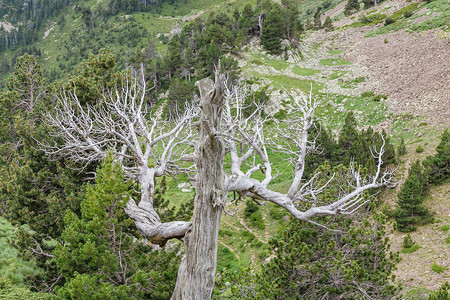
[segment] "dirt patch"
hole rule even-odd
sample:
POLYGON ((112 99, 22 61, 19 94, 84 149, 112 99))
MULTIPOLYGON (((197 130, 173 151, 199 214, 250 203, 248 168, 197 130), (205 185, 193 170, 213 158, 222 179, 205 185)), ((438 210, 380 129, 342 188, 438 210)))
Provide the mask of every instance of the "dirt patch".
POLYGON ((346 54, 351 61, 364 65, 368 72, 367 76, 369 80, 375 84, 374 89, 375 93, 382 93, 389 96, 387 103, 392 111, 397 114, 404 113, 426 117, 429 124, 442 125, 449 125, 450 115, 450 59, 450 39, 440 37, 439 33, 434 31, 428 31, 421 34, 412 34, 403 30, 370 38, 365 38, 359 42, 355 43, 353 51, 346 54))
MULTIPOLYGON (((436 291, 450 276, 450 244, 444 242, 450 232, 441 230, 442 225, 450 225, 450 208, 448 200, 450 196, 450 184, 448 183, 437 187, 433 187, 430 192, 430 196, 424 203, 430 210, 436 213, 436 217, 441 222, 424 226, 419 226, 417 231, 411 233, 412 238, 421 248, 414 252, 409 254, 400 254, 402 260, 399 264, 397 269, 394 273, 396 276, 396 281, 403 284, 406 290, 419 286, 436 291), (436 264, 448 268, 440 274, 431 269, 432 264, 436 264)), ((396 232, 390 238, 392 242, 392 250, 397 251, 402 249, 403 239, 407 234, 396 232)))

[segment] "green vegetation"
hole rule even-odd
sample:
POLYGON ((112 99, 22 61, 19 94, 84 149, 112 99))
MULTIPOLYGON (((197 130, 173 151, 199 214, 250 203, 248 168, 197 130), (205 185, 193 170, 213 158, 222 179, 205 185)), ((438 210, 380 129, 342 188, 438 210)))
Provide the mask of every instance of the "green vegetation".
POLYGON ((67 299, 73 299, 79 295, 83 298, 97 298, 106 297, 110 299, 116 299, 130 297, 144 298, 149 296, 159 298, 169 298, 175 284, 178 260, 176 253, 172 251, 154 251, 144 243, 138 243, 134 241, 141 238, 133 233, 132 222, 123 210, 132 192, 131 181, 126 182, 121 166, 114 162, 114 157, 110 154, 98 169, 95 184, 87 188, 86 198, 81 202, 81 218, 69 210, 64 220, 65 228, 61 236, 63 242, 58 245, 53 253, 59 271, 64 275, 66 282, 57 292, 61 297, 67 299), (118 278, 114 275, 118 272, 123 275, 118 278), (142 289, 137 289, 138 284, 142 289), (101 269, 101 275, 97 272, 101 269))
POLYGON ((447 282, 445 282, 439 289, 439 290, 430 294, 428 300, 449 300, 450 298, 450 292, 449 294, 450 288, 450 284, 447 282))
POLYGON ((416 161, 409 170, 408 175, 398 195, 397 207, 394 212, 394 216, 397 222, 398 231, 407 232, 415 231, 418 225, 426 224, 432 222, 433 218, 431 214, 423 204, 424 199, 428 194, 428 183, 427 174, 422 167, 419 161, 416 161))
POLYGON ((375 96, 375 93, 372 91, 369 91, 361 93, 361 97, 366 98, 371 98, 375 96))
POLYGON ((385 22, 386 26, 380 27, 366 34, 366 37, 370 37, 407 28, 411 31, 417 32, 434 29, 441 29, 447 32, 450 28, 448 25, 450 22, 450 4, 445 0, 436 0, 423 5, 419 6, 419 2, 414 2, 403 8, 393 13, 391 16, 387 17, 385 22), (420 23, 415 23, 414 20, 422 16, 428 16, 433 12, 437 14, 420 23), (424 7, 425 7, 430 11, 420 15, 416 13, 424 7))
MULTIPOLYGON (((303 299, 316 299, 330 294, 338 296, 343 294, 357 298, 361 293, 352 283, 357 282, 367 287, 364 292, 377 299, 394 295, 397 289, 388 283, 390 273, 398 258, 394 253, 390 256, 386 253, 387 241, 384 237, 385 233, 384 226, 386 220, 384 216, 375 214, 371 216, 366 215, 352 218, 331 220, 327 218, 321 221, 330 224, 331 229, 340 229, 341 233, 334 232, 303 222, 291 219, 285 228, 270 242, 275 252, 275 257, 258 272, 256 276, 252 276, 236 287, 235 293, 240 293, 240 298, 251 299, 255 298, 274 299, 278 297, 294 298, 301 294, 303 299), (357 245, 367 245, 362 252, 357 245), (308 283, 312 281, 316 282, 312 286, 308 283), (270 279, 273 284, 267 284, 270 279), (377 264, 370 263, 377 260, 377 264)), ((319 181, 324 182, 334 174, 346 174, 341 165, 333 169, 326 163, 317 170, 326 175, 319 181)), ((338 184, 326 187, 331 196, 333 189, 346 188, 338 184)), ((317 201, 327 201, 326 196, 317 201)))
POLYGON ((397 151, 398 155, 398 156, 402 156, 406 154, 407 154, 406 146, 404 140, 402 136, 400 143, 400 144, 397 151))
POLYGON ((347 26, 354 28, 372 25, 378 24, 382 23, 386 16, 385 14, 376 13, 374 14, 370 14, 366 16, 365 14, 362 14, 359 19, 359 21, 353 23, 347 26))
POLYGON ((407 254, 412 253, 421 248, 421 246, 416 244, 415 243, 412 238, 410 234, 408 232, 407 236, 404 237, 403 242, 403 248, 400 252, 404 254, 407 254))
POLYGON ((299 66, 294 66, 292 70, 296 75, 303 76, 311 76, 319 73, 322 71, 312 69, 297 67, 299 66))
POLYGON ((416 148, 416 152, 419 153, 425 152, 424 151, 424 149, 422 145, 420 145, 416 148))
POLYGON ((441 231, 445 232, 449 231, 450 227, 450 225, 444 225, 441 227, 441 231))
POLYGON ((355 88, 358 84, 363 82, 365 81, 365 77, 359 77, 350 81, 346 81, 342 83, 338 84, 343 88, 355 88))
POLYGON ((330 75, 329 79, 332 80, 336 79, 341 77, 347 73, 349 72, 347 71, 335 71, 331 74, 333 75, 330 75))
POLYGON ((332 49, 334 50, 329 50, 327 53, 330 55, 338 55, 344 52, 342 51, 344 50, 338 49, 332 49))
POLYGON ((436 149, 436 155, 427 157, 423 164, 428 169, 429 177, 429 181, 437 184, 442 183, 446 181, 450 178, 450 133, 447 129, 441 134, 441 141, 436 149))
POLYGON ((327 58, 329 59, 324 59, 320 60, 320 63, 325 66, 345 65, 349 65, 352 64, 351 62, 341 58, 327 58))
POLYGON ((439 264, 434 263, 431 265, 431 269, 435 272, 439 274, 442 274, 447 268, 447 267, 439 265, 439 264))
POLYGON ((400 253, 407 254, 413 253, 414 252, 423 247, 419 246, 421 245, 414 244, 416 245, 411 245, 413 246, 406 248, 402 248, 404 249, 400 250, 400 253))
MULTIPOLYGON (((395 21, 403 17, 405 17, 405 13, 409 13, 408 12, 412 14, 417 8, 419 6, 419 2, 414 2, 403 8, 393 13, 390 17, 391 18, 395 21)), ((411 16, 410 14, 409 16, 411 16)))

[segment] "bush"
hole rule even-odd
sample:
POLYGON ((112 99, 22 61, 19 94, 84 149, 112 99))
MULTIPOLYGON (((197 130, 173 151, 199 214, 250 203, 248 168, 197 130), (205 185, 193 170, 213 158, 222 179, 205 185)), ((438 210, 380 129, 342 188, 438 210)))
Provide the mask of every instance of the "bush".
POLYGON ((262 230, 266 229, 265 228, 265 224, 262 217, 261 213, 258 211, 251 215, 249 219, 252 226, 262 230))
POLYGON ((407 154, 406 146, 404 140, 402 136, 400 144, 398 148, 398 156, 401 156, 407 154))
POLYGON ((409 248, 416 244, 415 243, 412 238, 410 234, 409 233, 404 237, 403 242, 403 248, 409 248))
POLYGON ((246 202, 246 206, 244 210, 244 216, 245 218, 249 218, 251 215, 259 210, 259 206, 252 200, 247 200, 246 202))
POLYGON ((388 16, 385 20, 385 26, 395 23, 395 20, 389 17, 388 16))
POLYGON ((435 272, 439 274, 442 274, 447 268, 443 266, 439 265, 435 263, 433 263, 431 267, 431 269, 435 272))
POLYGON ((418 153, 422 153, 424 150, 423 146, 421 145, 420 145, 416 148, 416 152, 418 153))
POLYGON ((410 11, 408 10, 403 13, 404 18, 408 18, 411 17, 413 13, 410 11))
POLYGON ((374 101, 381 101, 383 99, 387 99, 387 95, 383 94, 378 94, 380 95, 375 95, 373 98, 374 101))
POLYGON ((275 220, 281 220, 285 214, 284 213, 284 212, 277 207, 270 207, 269 209, 269 213, 271 217, 275 220))
POLYGON ((440 288, 438 291, 434 292, 430 295, 429 296, 428 300, 450 300, 450 293, 449 295, 450 284, 447 282, 445 282, 440 288))
POLYGON ((445 225, 441 227, 441 229, 444 233, 445 232, 449 231, 450 227, 450 225, 445 225))
POLYGON ((376 94, 372 91, 369 91, 361 93, 361 97, 368 98, 374 97, 375 95, 376 94))
POLYGON ((403 248, 400 252, 404 254, 409 254, 414 252, 421 248, 421 246, 416 244, 417 245, 414 245, 408 248, 403 248))
POLYGON ((449 244, 450 244, 450 236, 448 236, 445 240, 446 243, 449 244))

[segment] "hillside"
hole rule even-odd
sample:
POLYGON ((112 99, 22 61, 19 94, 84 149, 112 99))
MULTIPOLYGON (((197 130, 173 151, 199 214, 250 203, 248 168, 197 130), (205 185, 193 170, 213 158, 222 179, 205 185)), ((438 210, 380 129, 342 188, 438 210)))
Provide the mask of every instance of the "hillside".
MULTIPOLYGON (((345 16, 346 1, 329 1, 319 18, 323 24, 328 16, 332 21, 333 30, 306 28, 296 47, 283 40, 288 50, 279 55, 272 55, 261 46, 258 38, 254 37, 238 51, 231 51, 225 55, 236 60, 241 76, 253 92, 265 90, 269 97, 265 105, 265 113, 282 115, 289 110, 288 93, 298 90, 313 94, 324 101, 316 114, 336 138, 348 112, 353 112, 360 128, 374 127, 378 131, 385 130, 396 147, 402 138, 406 143, 407 155, 400 157, 396 174, 400 184, 396 189, 384 192, 381 199, 394 210, 398 191, 407 176, 409 167, 417 160, 434 154, 443 130, 450 128, 450 42, 449 38, 450 8, 446 0, 437 0, 430 2, 387 0, 374 7, 345 16)), ((74 75, 89 52, 97 53, 100 48, 108 47, 117 58, 119 69, 123 69, 151 43, 156 56, 162 56, 167 50, 168 40, 190 22, 205 19, 212 12, 233 12, 235 8, 242 10, 247 2, 255 6, 257 1, 218 1, 188 0, 162 3, 160 11, 119 12, 101 19, 96 19, 90 27, 80 5, 93 11, 104 5, 106 1, 75 1, 69 6, 61 8, 61 12, 48 18, 39 29, 36 41, 26 46, 0 51, 3 63, 0 78, 2 86, 13 69, 15 58, 27 50, 40 54, 40 62, 48 82, 65 79, 70 74, 74 75)), ((223 214, 220 232, 217 277, 215 297, 226 299, 230 297, 233 275, 248 269, 255 273, 275 255, 268 243, 285 226, 288 219, 282 209, 270 203, 260 206, 254 218, 245 217, 246 202, 226 203, 227 212, 238 212, 233 216, 223 214)), ((404 293, 419 299, 425 298, 429 290, 437 290, 445 282, 450 281, 450 185, 448 181, 433 186, 424 204, 434 213, 435 222, 420 227, 410 235, 420 248, 411 253, 400 253, 401 260, 395 273, 398 283, 404 286, 404 293), (443 267, 441 273, 435 270, 434 265, 443 267)), ((168 179, 167 197, 177 198, 171 205, 177 207, 190 201, 195 195, 190 186, 181 185, 174 180, 168 179)), ((273 166, 283 174, 274 180, 273 189, 286 193, 290 176, 285 170, 289 165, 280 158, 273 166)), ((300 2, 299 7, 305 25, 321 3, 311 0, 300 2)), ((392 229, 389 234, 393 251, 401 251, 405 234, 392 229)), ((167 103, 169 87, 164 85, 158 97, 159 112, 163 111, 167 103)), ((8 32, 19 25, 3 15, 2 28, 8 32)), ((380 204, 379 211, 388 209, 380 204)))

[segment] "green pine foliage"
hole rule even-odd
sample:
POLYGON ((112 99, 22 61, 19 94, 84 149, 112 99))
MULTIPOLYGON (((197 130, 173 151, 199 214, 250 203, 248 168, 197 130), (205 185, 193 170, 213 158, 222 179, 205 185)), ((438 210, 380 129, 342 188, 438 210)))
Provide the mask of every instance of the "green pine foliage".
POLYGON ((433 292, 429 295, 428 300, 450 300, 450 284, 447 282, 445 282, 439 289, 438 291, 434 292, 433 292))
MULTIPOLYGON (((386 216, 373 212, 365 211, 362 215, 350 217, 324 217, 317 221, 339 232, 334 232, 312 224, 296 220, 292 218, 276 237, 271 242, 274 252, 274 258, 267 264, 254 276, 245 277, 241 284, 235 288, 234 292, 243 298, 254 299, 327 299, 343 297, 347 299, 361 299, 368 295, 374 299, 392 299, 396 292, 396 288, 390 284, 391 274, 398 260, 398 255, 389 252, 389 246, 385 230, 386 216)), ((323 175, 321 182, 325 181, 335 174, 337 181, 325 189, 323 196, 317 200, 321 203, 329 203, 341 188, 347 188, 345 182, 345 175, 348 170, 342 166, 331 168, 329 164, 324 164, 320 169, 323 175)), ((365 197, 372 197, 366 193, 365 197)))
POLYGON ((262 33, 261 38, 261 44, 265 49, 271 53, 276 54, 281 54, 282 50, 281 45, 281 39, 284 38, 285 27, 283 22, 284 18, 280 5, 274 4, 271 10, 267 14, 265 19, 262 33))
POLYGON ((5 300, 17 300, 21 299, 32 300, 55 300, 58 298, 54 295, 50 294, 33 292, 27 288, 22 286, 18 286, 14 284, 7 280, 0 278, 0 299, 5 300))
POLYGON ((329 17, 331 16, 327 16, 327 17, 324 22, 323 27, 324 27, 326 31, 332 31, 334 29, 331 18, 329 17))
POLYGON ((67 213, 64 221, 66 225, 61 237, 62 241, 53 252, 58 269, 67 281, 57 292, 61 297, 67 299, 118 299, 139 298, 168 299, 175 284, 178 259, 174 251, 155 251, 138 236, 132 221, 128 218, 123 209, 132 192, 131 183, 125 181, 124 173, 120 165, 114 162, 113 156, 109 155, 98 170, 95 185, 88 186, 86 197, 81 204, 81 218, 71 212, 67 213))
POLYGON ((450 177, 450 132, 446 129, 442 134, 440 143, 436 149, 437 153, 433 156, 428 156, 422 164, 427 168, 429 181, 436 184, 441 183, 447 181, 450 177))
POLYGON ((103 92, 107 89, 111 89, 119 86, 124 78, 124 74, 118 71, 117 68, 116 57, 111 54, 110 50, 101 48, 96 55, 90 53, 87 60, 83 61, 81 68, 76 76, 69 76, 69 79, 64 83, 55 83, 55 87, 64 86, 65 89, 70 92, 75 92, 77 96, 82 104, 97 104, 103 97, 103 92))
POLYGON ((9 285, 18 285, 22 286, 25 278, 42 272, 42 270, 38 268, 35 262, 22 259, 18 255, 18 251, 7 242, 15 238, 18 229, 11 225, 12 224, 0 216, 0 280, 6 280, 9 285))
POLYGON ((407 152, 405 142, 402 136, 400 143, 399 148, 398 146, 397 152, 398 156, 402 156, 407 154, 407 152))
POLYGON ((393 214, 397 223, 397 230, 404 232, 409 232, 417 230, 417 225, 421 225, 429 223, 433 221, 432 215, 429 211, 423 204, 423 202, 428 193, 427 174, 422 167, 419 161, 416 161, 411 167, 408 175, 398 195, 397 207, 393 214))

